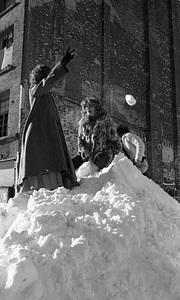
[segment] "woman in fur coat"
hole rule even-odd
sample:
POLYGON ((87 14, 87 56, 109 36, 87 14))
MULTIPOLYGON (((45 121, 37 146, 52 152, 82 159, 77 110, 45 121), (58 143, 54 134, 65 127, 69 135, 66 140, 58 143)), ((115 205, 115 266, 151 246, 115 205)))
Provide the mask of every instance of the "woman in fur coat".
POLYGON ((76 170, 83 162, 91 160, 94 164, 98 166, 99 170, 103 168, 108 166, 112 161, 115 155, 120 152, 120 144, 117 133, 115 124, 110 116, 107 112, 103 107, 102 102, 98 99, 94 97, 87 98, 81 103, 82 109, 82 117, 79 123, 78 142, 78 148, 79 156, 73 159, 73 162, 76 170))
POLYGON ((40 188, 55 189, 58 187, 63 186, 68 189, 70 189, 77 185, 78 185, 73 164, 68 151, 59 116, 57 109, 51 94, 51 90, 57 82, 61 79, 68 73, 67 64, 74 56, 74 51, 69 48, 63 58, 51 71, 49 67, 43 65, 39 65, 32 70, 30 77, 30 111, 23 132, 21 154, 20 159, 18 183, 20 188, 20 192, 30 192, 34 190, 39 190, 40 188))

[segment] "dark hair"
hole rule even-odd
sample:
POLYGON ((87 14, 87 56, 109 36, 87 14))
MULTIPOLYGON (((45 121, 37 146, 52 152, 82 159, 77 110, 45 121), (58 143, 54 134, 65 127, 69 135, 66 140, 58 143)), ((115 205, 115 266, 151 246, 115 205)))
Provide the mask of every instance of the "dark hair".
POLYGON ((32 87, 34 85, 39 83, 42 79, 47 77, 51 70, 48 66, 39 64, 39 65, 36 66, 31 72, 29 78, 30 86, 32 87))
POLYGON ((119 136, 121 136, 126 133, 130 132, 129 128, 127 126, 123 125, 119 125, 117 128, 117 132, 119 136))

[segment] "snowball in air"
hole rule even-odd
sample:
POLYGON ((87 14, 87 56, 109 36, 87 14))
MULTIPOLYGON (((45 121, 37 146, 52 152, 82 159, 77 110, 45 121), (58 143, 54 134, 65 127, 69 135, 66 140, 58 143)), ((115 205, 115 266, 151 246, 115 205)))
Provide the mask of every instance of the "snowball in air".
POLYGON ((131 105, 129 106, 134 106, 136 104, 136 100, 132 95, 128 94, 125 96, 125 97, 127 104, 131 105))

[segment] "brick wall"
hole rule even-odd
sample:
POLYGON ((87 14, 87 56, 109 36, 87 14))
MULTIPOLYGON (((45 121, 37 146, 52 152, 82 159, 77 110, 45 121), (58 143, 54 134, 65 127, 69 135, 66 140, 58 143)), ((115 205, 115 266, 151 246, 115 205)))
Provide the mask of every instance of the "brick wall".
MULTIPOLYGON (((180 95, 180 84, 179 86, 180 78, 180 37, 179 33, 180 19, 180 2, 178 1, 172 1, 169 10, 171 14, 171 22, 172 22, 170 30, 171 38, 171 46, 170 50, 171 64, 171 79, 172 77, 171 84, 172 105, 173 113, 173 128, 174 150, 175 150, 174 157, 175 177, 176 181, 177 189, 180 190, 180 141, 179 137, 180 133, 180 107, 179 103, 180 95)), ((178 195, 179 197, 179 192, 178 195)))
POLYGON ((19 108, 21 76, 22 53, 23 45, 23 34, 24 12, 24 1, 18 1, 19 4, 7 13, 0 17, 0 33, 1 33, 8 28, 14 24, 14 40, 13 45, 12 64, 12 68, 10 71, 3 74, 0 73, 0 93, 7 90, 10 90, 9 114, 8 131, 8 136, 11 137, 7 139, 5 138, 0 138, 0 154, 3 154, 4 159, 8 158, 15 157, 19 148, 18 136, 17 136, 19 124, 19 108))
MULTIPOLYGON (((156 182, 160 183, 165 179, 173 181, 174 177, 172 170, 176 167, 176 175, 179 174, 180 164, 178 158, 180 153, 178 139, 180 126, 179 121, 180 108, 178 102, 180 92, 179 87, 179 49, 180 45, 179 30, 179 21, 180 5, 178 0, 173 1, 123 0, 82 0, 69 0, 53 1, 29 0, 26 9, 25 33, 26 41, 24 48, 22 85, 27 88, 29 71, 38 63, 44 63, 52 66, 60 59, 69 45, 77 50, 77 55, 75 59, 69 66, 69 73, 62 85, 58 84, 54 89, 54 97, 59 110, 64 133, 72 156, 77 152, 77 123, 80 117, 80 102, 85 96, 94 95, 104 99, 106 107, 110 112, 117 124, 123 122, 146 138, 147 151, 149 163, 149 171, 152 177, 156 182), (129 93, 137 99, 137 104, 133 107, 126 105, 124 96, 129 93), (174 161, 166 159, 165 150, 172 149, 177 163, 174 167, 174 161)), ((23 100, 22 123, 23 127, 29 109, 27 92, 23 100)))

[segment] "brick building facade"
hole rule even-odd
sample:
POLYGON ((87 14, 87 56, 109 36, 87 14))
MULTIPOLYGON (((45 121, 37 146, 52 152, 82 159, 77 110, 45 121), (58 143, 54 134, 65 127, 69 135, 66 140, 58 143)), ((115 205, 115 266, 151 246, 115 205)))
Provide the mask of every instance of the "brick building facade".
POLYGON ((2 0, 0 6, 0 177, 0 187, 12 186, 12 173, 9 181, 9 174, 13 172, 14 180, 16 176, 16 161, 20 148, 22 130, 29 110, 28 95, 28 78, 29 72, 37 63, 43 63, 52 66, 60 59, 68 46, 77 49, 77 55, 69 67, 70 72, 64 81, 60 83, 52 90, 60 115, 67 143, 72 156, 77 152, 77 124, 80 117, 80 103, 85 96, 93 95, 104 99, 106 107, 109 111, 117 124, 124 123, 143 138, 146 144, 150 177, 160 185, 174 188, 176 182, 176 188, 180 191, 180 147, 179 143, 180 129, 180 107, 179 103, 180 93, 179 81, 180 39, 179 31, 180 13, 180 2, 176 0, 77 0, 2 0), (125 94, 131 94, 137 99, 137 104, 133 107, 128 106, 125 102, 125 94), (6 170, 5 163, 11 161, 11 172, 6 170))

